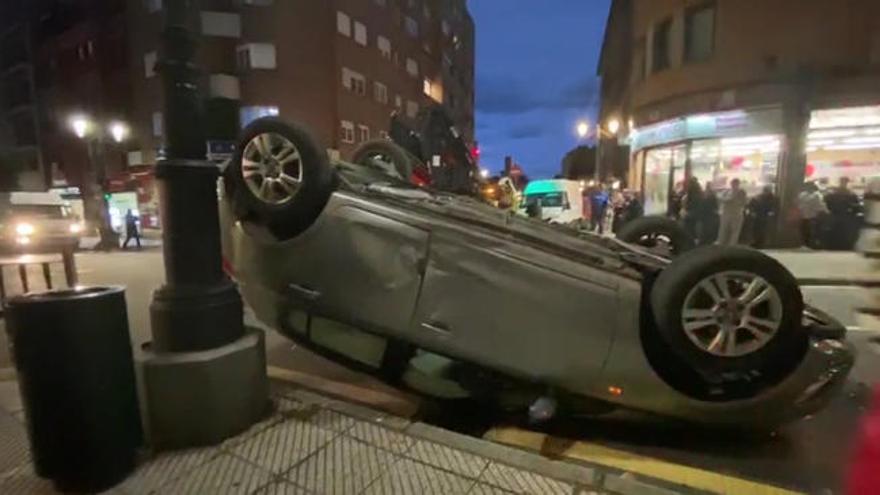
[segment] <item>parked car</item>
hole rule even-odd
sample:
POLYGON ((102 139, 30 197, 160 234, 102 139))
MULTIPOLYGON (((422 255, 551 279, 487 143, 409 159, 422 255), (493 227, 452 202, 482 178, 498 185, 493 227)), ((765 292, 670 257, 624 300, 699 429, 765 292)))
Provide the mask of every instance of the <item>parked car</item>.
POLYGON ((687 251, 670 260, 633 244, 515 215, 466 198, 415 187, 384 167, 341 162, 330 164, 324 151, 303 128, 271 117, 254 122, 243 133, 237 154, 224 171, 221 205, 224 254, 244 296, 259 318, 300 344, 391 381, 418 386, 412 376, 428 373, 425 358, 435 358, 430 369, 452 384, 445 393, 525 407, 549 397, 559 398, 561 411, 592 412, 624 407, 715 425, 771 427, 820 410, 844 382, 854 360, 842 326, 805 303, 794 277, 775 260, 748 248, 708 247, 687 251))
POLYGON ((50 192, 13 192, 11 193, 0 193, 0 250, 7 252, 57 252, 76 249, 79 245, 83 225, 79 219, 73 216, 70 206, 59 194, 50 192))

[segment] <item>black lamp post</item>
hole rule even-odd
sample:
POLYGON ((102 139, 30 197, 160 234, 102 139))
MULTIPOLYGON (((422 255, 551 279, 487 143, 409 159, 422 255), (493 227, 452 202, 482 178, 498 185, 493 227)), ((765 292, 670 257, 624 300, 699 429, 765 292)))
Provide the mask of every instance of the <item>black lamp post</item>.
POLYGON ((165 2, 166 24, 162 39, 163 56, 159 67, 164 87, 164 126, 167 138, 167 159, 158 163, 156 168, 161 208, 166 284, 155 292, 151 308, 153 345, 156 352, 187 352, 207 350, 230 344, 244 335, 242 304, 236 285, 223 274, 222 267, 216 185, 219 171, 215 165, 205 160, 206 148, 203 126, 203 106, 199 88, 200 73, 194 62, 198 41, 190 26, 198 13, 197 0, 169 0, 165 2))

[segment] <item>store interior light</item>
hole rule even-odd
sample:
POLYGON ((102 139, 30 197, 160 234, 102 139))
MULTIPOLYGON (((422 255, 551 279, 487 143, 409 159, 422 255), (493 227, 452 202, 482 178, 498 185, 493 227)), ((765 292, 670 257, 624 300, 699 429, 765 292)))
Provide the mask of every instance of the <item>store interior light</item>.
POLYGON ((854 130, 830 130, 826 131, 819 131, 811 132, 807 135, 809 139, 817 139, 838 138, 854 136, 858 133, 854 130))
POLYGON ((880 143, 875 143, 871 144, 843 144, 828 146, 823 149, 833 151, 857 150, 876 149, 880 148, 880 143))
POLYGON ((778 136, 772 135, 764 135, 760 136, 754 136, 739 138, 731 138, 721 139, 722 146, 731 146, 755 144, 765 144, 774 143, 778 144, 779 140, 778 136))

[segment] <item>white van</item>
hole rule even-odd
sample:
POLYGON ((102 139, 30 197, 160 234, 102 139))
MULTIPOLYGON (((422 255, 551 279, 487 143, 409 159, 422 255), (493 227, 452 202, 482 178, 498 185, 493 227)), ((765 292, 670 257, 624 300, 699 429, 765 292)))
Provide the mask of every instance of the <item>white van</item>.
POLYGON ((551 180, 540 180, 530 182, 525 188, 523 201, 521 205, 521 213, 526 214, 529 206, 538 203, 541 208, 541 219, 555 223, 566 224, 584 218, 584 200, 581 186, 578 181, 555 179, 551 180))

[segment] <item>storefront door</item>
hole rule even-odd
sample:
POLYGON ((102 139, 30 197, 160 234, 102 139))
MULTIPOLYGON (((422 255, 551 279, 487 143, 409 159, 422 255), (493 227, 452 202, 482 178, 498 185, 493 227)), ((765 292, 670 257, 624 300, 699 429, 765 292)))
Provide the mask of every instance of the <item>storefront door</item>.
POLYGON ((685 179, 686 149, 684 145, 652 149, 646 152, 645 159, 644 188, 644 210, 646 215, 667 215, 670 211, 670 194, 681 190, 685 179))

